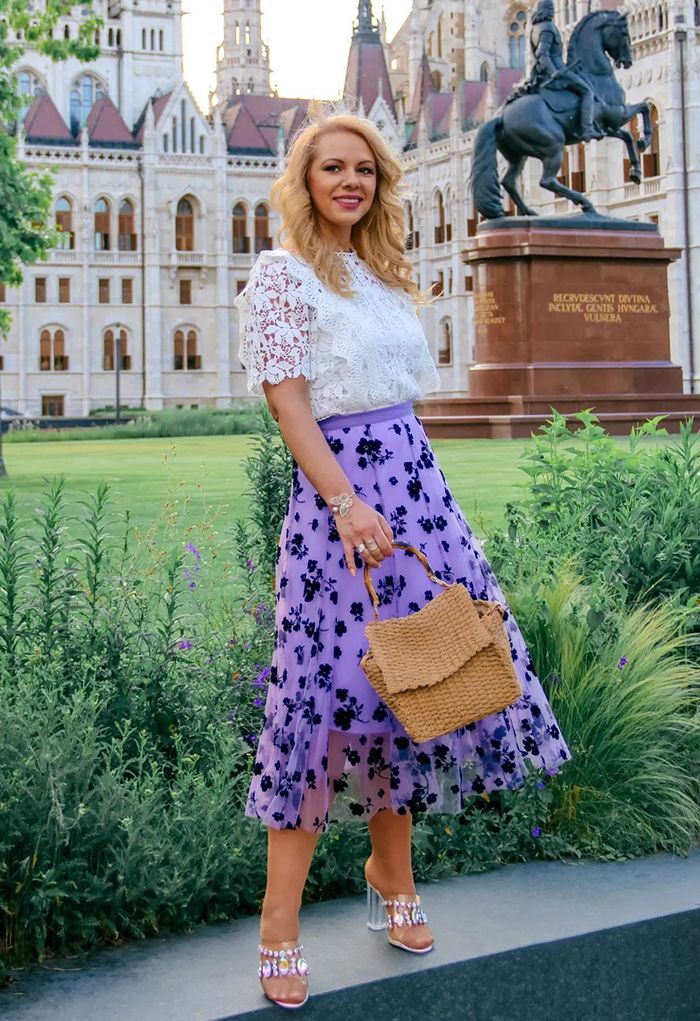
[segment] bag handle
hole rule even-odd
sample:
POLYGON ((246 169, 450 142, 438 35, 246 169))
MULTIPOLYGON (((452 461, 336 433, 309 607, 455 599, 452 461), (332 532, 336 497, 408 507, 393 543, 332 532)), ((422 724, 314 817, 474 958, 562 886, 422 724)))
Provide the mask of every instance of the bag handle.
MULTIPOLYGON (((451 587, 449 583, 437 577, 428 560, 423 552, 414 546, 408 543, 396 540, 391 543, 393 547, 414 553, 424 568, 430 580, 442 585, 446 588, 451 587)), ((378 621, 378 616, 379 598, 373 585, 370 576, 370 571, 371 565, 367 562, 364 563, 364 582, 373 604, 374 610, 374 620, 378 621)))

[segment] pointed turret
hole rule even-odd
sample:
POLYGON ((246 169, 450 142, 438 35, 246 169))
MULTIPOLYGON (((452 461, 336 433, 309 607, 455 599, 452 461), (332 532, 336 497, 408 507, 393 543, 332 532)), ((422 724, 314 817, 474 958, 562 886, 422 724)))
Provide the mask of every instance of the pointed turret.
POLYGON ((360 104, 369 117, 378 98, 382 100, 395 121, 396 113, 386 57, 381 38, 380 24, 373 15, 371 0, 359 0, 357 20, 353 27, 353 34, 348 61, 343 97, 351 109, 357 110, 360 104))

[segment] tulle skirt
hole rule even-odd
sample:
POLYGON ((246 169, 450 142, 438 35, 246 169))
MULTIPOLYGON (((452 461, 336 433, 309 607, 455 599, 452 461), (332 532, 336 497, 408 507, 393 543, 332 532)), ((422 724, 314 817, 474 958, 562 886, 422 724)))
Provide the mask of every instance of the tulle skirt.
MULTIPOLYGON (((410 401, 388 407, 322 419, 318 425, 360 498, 379 510, 392 526, 394 537, 422 549, 440 579, 464 584, 473 598, 496 600, 507 608, 505 624, 523 696, 500 712, 424 743, 415 743, 370 684, 359 663, 368 645, 364 629, 375 613, 363 579, 363 560, 356 554, 357 575, 350 575, 333 514, 296 463, 276 561, 275 638, 262 730, 259 735, 245 814, 272 827, 326 831, 330 819, 363 821, 388 806, 400 814, 459 813, 470 797, 521 785, 530 767, 558 770, 571 756, 533 667, 524 639, 481 547, 450 490, 423 427, 410 401)), ((430 580, 416 557, 397 550, 371 572, 380 599, 379 618, 410 615, 445 589, 430 580)))

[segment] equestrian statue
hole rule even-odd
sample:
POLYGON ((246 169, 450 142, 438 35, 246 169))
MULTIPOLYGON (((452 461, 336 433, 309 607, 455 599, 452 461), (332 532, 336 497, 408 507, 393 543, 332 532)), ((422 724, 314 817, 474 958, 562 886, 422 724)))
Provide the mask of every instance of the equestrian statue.
POLYGON ((613 10, 602 10, 587 14, 574 27, 564 64, 562 39, 554 20, 554 0, 539 0, 532 18, 530 41, 533 58, 532 73, 508 98, 498 114, 479 129, 475 142, 471 180, 475 207, 484 218, 493 219, 504 217, 505 213, 501 200, 501 185, 511 197, 519 213, 524 216, 538 215, 524 201, 518 189, 519 178, 526 160, 532 156, 542 162, 541 186, 578 204, 585 213, 596 213, 594 206, 585 195, 562 184, 558 179, 567 145, 608 137, 619 138, 626 144, 630 162, 630 179, 638 183, 641 178, 640 153, 651 144, 652 126, 649 105, 645 102, 627 105, 624 90, 616 79, 613 66, 627 68, 632 65, 632 48, 626 15, 613 10), (622 126, 641 113, 643 120, 643 138, 637 140, 622 126), (497 156, 499 151, 508 162, 508 170, 499 182, 497 156))

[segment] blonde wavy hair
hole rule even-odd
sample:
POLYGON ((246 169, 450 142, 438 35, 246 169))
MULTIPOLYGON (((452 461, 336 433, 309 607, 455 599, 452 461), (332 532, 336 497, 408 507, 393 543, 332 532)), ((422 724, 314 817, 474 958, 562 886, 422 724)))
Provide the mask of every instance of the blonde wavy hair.
POLYGON ((345 297, 353 296, 343 260, 337 257, 337 247, 321 233, 307 183, 309 170, 320 138, 330 132, 347 131, 362 137, 372 151, 377 170, 377 188, 372 206, 352 229, 351 240, 358 255, 387 286, 401 288, 418 303, 426 299, 412 278, 412 266, 405 253, 403 193, 403 172, 400 162, 372 122, 357 116, 326 111, 321 106, 311 105, 307 123, 294 138, 288 154, 285 170, 272 186, 271 200, 282 221, 277 237, 279 244, 311 265, 319 279, 332 290, 345 297))

